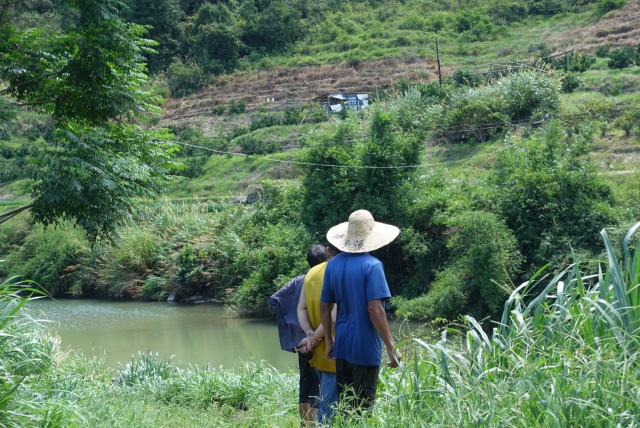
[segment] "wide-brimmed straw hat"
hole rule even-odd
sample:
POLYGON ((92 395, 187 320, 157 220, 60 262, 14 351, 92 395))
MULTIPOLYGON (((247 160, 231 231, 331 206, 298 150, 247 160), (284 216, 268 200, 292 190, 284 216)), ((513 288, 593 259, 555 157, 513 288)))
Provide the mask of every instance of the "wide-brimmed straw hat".
POLYGON ((382 247, 393 241, 399 234, 399 229, 395 226, 375 221, 371 213, 366 210, 359 210, 352 213, 349 217, 348 222, 342 223, 332 227, 327 233, 326 237, 329 242, 341 251, 351 253, 362 253, 372 251, 382 247))

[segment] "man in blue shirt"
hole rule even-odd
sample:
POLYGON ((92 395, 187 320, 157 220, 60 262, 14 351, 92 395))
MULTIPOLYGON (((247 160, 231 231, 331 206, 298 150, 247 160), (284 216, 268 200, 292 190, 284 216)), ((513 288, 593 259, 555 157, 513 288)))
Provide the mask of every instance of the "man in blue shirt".
POLYGON ((379 260, 368 253, 392 242, 399 235, 399 229, 394 226, 374 221, 370 211, 358 210, 351 214, 348 222, 332 227, 327 234, 327 240, 342 252, 329 261, 326 268, 321 299, 321 313, 322 323, 325 334, 327 358, 336 358, 336 372, 340 399, 356 399, 352 404, 359 408, 369 408, 374 403, 380 366, 382 359, 382 343, 384 343, 389 360, 386 364, 391 367, 397 367, 402 354, 396 350, 387 319, 383 303, 391 297, 382 264, 379 260), (330 314, 333 304, 337 304, 337 311, 334 342, 332 320, 330 314))
MULTIPOLYGON (((292 352, 297 352, 297 347, 301 340, 307 337, 307 333, 303 331, 298 322, 297 309, 305 274, 296 277, 270 297, 270 305, 275 310, 281 349, 292 352)), ((299 383, 299 412, 302 426, 309 426, 315 424, 319 403, 319 378, 317 373, 309 364, 312 353, 298 353, 300 378, 299 383)), ((326 248, 321 245, 315 245, 307 253, 308 266, 313 267, 327 260, 326 248)))

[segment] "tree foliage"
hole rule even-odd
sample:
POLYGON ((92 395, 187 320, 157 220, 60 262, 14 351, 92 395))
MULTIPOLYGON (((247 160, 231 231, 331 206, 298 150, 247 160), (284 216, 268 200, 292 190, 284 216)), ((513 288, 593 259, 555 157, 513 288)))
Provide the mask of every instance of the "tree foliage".
POLYGON ((500 152, 493 176, 497 206, 518 239, 519 248, 529 268, 539 267, 550 261, 566 255, 569 248, 595 250, 599 241, 598 231, 607 225, 615 223, 612 207, 611 190, 597 173, 596 167, 587 156, 591 135, 591 129, 580 129, 572 135, 567 134, 558 123, 554 121, 539 135, 500 152))
POLYGON ((36 220, 45 224, 57 223, 61 219, 72 219, 87 231, 91 240, 110 233, 117 222, 133 210, 134 197, 150 195, 161 187, 166 170, 172 166, 168 160, 173 146, 160 141, 170 138, 167 133, 153 134, 134 124, 133 120, 142 118, 142 113, 153 110, 158 100, 143 89, 147 81, 143 54, 149 52, 152 43, 142 38, 145 30, 139 25, 125 23, 120 14, 124 5, 118 0, 70 0, 63 3, 77 12, 77 19, 68 31, 51 33, 33 28, 19 28, 9 23, 0 24, 0 57, 0 81, 7 85, 1 94, 11 99, 14 105, 24 109, 33 109, 50 115, 54 121, 55 137, 48 148, 40 152, 41 168, 34 177, 32 211, 36 220))

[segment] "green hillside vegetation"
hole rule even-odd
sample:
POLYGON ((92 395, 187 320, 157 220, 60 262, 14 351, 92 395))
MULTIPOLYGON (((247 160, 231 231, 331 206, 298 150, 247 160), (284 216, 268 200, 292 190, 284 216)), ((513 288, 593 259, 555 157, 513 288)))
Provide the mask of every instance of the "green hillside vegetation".
POLYGON ((195 366, 184 370, 146 353, 113 371, 101 361, 64 353, 50 332, 22 312, 26 296, 105 297, 154 300, 204 298, 224 304, 234 316, 271 316, 266 297, 306 269, 304 255, 310 245, 323 241, 327 229, 361 207, 402 229, 397 241, 373 254, 383 261, 391 290, 393 316, 435 323, 440 336, 397 338, 405 359, 398 370, 382 369, 377 406, 363 415, 339 414, 334 426, 639 426, 638 355, 640 257, 637 250, 640 213, 639 9, 637 2, 552 0, 261 1, 141 0, 105 0, 48 2, 27 0, 0 4, 0 426, 279 426, 297 426, 296 373, 280 373, 258 360, 235 372, 195 366), (367 92, 372 104, 364 110, 327 114, 315 99, 333 92, 367 92), (88 69, 106 78, 69 83, 88 69), (443 84, 438 84, 437 40, 443 84), (113 61, 105 64, 95 52, 107 53, 113 61))
MULTIPOLYGON (((371 88, 373 106, 363 111, 329 115, 308 99, 278 109, 246 101, 241 92, 227 102, 207 97, 207 115, 198 115, 203 105, 198 93, 183 99, 180 115, 190 120, 173 125, 175 97, 146 126, 171 126, 162 138, 178 142, 180 162, 162 204, 138 199, 135 215, 116 230, 113 241, 101 240, 94 246, 80 237, 66 240, 64 252, 53 244, 72 230, 67 225, 58 230, 31 228, 24 217, 2 224, 0 276, 27 275, 54 295, 97 296, 162 299, 173 293, 183 300, 198 294, 225 303, 241 315, 268 315, 267 296, 305 268, 301 254, 334 224, 344 221, 352 210, 365 207, 379 219, 402 227, 401 239, 378 255, 384 261, 399 315, 417 319, 454 319, 465 314, 495 319, 510 290, 548 262, 557 267, 570 260, 572 250, 584 258, 598 257, 598 231, 604 227, 621 231, 640 215, 636 202, 638 165, 637 48, 604 44, 595 52, 571 50, 571 40, 551 46, 538 40, 552 36, 555 28, 570 30, 606 21, 619 10, 602 15, 603 1, 578 6, 556 1, 551 9, 515 2, 498 7, 498 3, 450 4, 382 3, 359 2, 313 5, 324 9, 321 14, 297 23, 307 30, 263 51, 249 42, 265 41, 248 27, 247 4, 191 4, 194 14, 181 13, 181 35, 219 29, 219 19, 236 19, 241 43, 236 62, 220 76, 212 58, 192 64, 205 76, 242 92, 240 82, 254 68, 308 64, 307 56, 321 51, 333 57, 314 56, 316 64, 348 58, 352 64, 390 56, 433 56, 433 43, 438 36, 441 56, 456 62, 456 70, 447 64, 442 86, 433 73, 400 78, 388 86, 371 88), (507 63, 507 59, 530 57, 531 61, 507 63), (384 53, 362 47, 388 46, 384 53), (549 57, 558 48, 569 53, 549 57), (381 42, 403 37, 403 43, 381 42)), ((25 111, 3 125, 8 139, 4 149, 3 203, 9 208, 25 201, 29 182, 21 178, 35 176, 51 124, 46 117, 25 111)), ((142 2, 130 2, 129 18, 154 11, 142 2)), ((173 89, 171 68, 155 77, 153 87, 161 91, 164 80, 173 89)), ((277 2, 255 13, 271 13, 277 2)), ((166 40, 157 40, 161 59, 166 40)))

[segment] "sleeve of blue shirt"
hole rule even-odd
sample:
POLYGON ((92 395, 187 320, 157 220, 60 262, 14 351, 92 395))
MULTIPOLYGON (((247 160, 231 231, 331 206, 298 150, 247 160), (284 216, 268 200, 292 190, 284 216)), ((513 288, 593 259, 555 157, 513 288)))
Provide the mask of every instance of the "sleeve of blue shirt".
POLYGON ((388 300, 391 296, 387 281, 386 280, 382 263, 378 261, 377 263, 373 263, 370 267, 367 279, 367 300, 369 301, 379 299, 384 300, 388 300))

